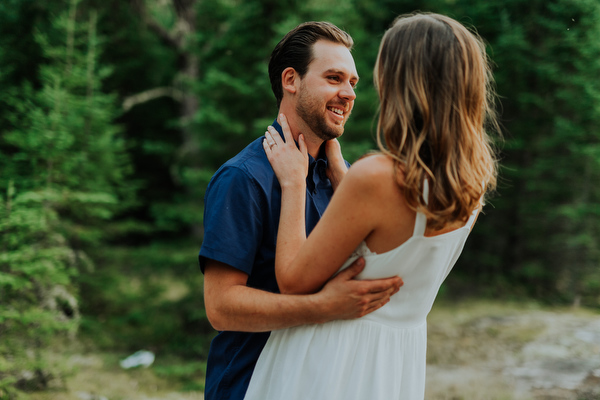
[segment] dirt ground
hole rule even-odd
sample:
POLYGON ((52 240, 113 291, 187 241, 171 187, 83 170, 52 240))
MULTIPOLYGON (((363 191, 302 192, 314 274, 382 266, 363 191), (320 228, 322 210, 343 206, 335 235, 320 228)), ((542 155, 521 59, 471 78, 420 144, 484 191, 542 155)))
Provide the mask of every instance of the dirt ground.
POLYGON ((204 398, 202 392, 183 391, 179 382, 163 378, 157 374, 153 366, 146 368, 141 367, 124 370, 119 365, 119 360, 127 356, 113 353, 89 353, 68 355, 67 366, 72 372, 67 375, 64 382, 54 382, 51 390, 31 394, 29 400, 200 400, 204 398))
POLYGON ((438 400, 600 400, 600 313, 577 309, 545 309, 534 306, 487 303, 469 303, 452 306, 448 305, 436 306, 430 315, 428 334, 428 362, 426 400, 438 400))
MULTIPOLYGON (((429 337, 426 400, 600 400, 600 313, 579 309, 546 309, 531 305, 511 305, 496 303, 472 302, 468 303, 436 305, 429 318, 429 337)), ((148 368, 122 370, 117 361, 127 355, 109 354, 71 354, 67 360, 72 372, 56 390, 31 394, 31 400, 199 400, 204 398, 201 392, 183 391, 180 384, 158 376, 152 366, 148 368)))

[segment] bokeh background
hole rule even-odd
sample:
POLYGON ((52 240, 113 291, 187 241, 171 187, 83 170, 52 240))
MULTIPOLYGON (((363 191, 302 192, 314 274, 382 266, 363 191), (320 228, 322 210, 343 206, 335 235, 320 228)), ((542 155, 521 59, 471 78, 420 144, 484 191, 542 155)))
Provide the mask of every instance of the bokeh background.
POLYGON ((0 398, 13 399, 36 390, 56 389, 69 370, 60 359, 49 357, 47 350, 79 345, 86 351, 130 352, 144 348, 173 361, 156 367, 164 376, 180 378, 184 388, 201 391, 208 345, 214 333, 203 312, 202 277, 196 259, 202 240, 203 195, 211 175, 224 162, 265 131, 278 112, 267 76, 267 61, 273 47, 289 29, 306 20, 328 20, 349 32, 355 40, 354 56, 361 79, 354 111, 341 141, 345 155, 351 162, 375 146, 374 133, 377 98, 372 82, 372 70, 382 34, 397 15, 418 10, 447 14, 478 32, 485 39, 494 70, 503 138, 498 140, 502 165, 500 183, 455 269, 442 288, 440 300, 449 302, 467 299, 495 300, 600 309, 600 1, 594 0, 14 0, 0 0, 0 398))

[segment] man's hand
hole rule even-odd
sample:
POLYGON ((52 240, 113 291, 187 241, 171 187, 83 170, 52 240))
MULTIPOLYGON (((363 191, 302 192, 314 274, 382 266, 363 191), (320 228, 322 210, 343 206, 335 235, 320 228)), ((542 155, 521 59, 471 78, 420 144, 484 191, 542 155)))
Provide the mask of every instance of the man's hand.
POLYGON ((362 256, 350 266, 331 279, 320 292, 316 293, 318 306, 322 313, 324 323, 333 320, 359 318, 380 308, 389 302, 391 296, 398 292, 403 283, 401 277, 393 277, 377 280, 357 280, 353 279, 364 269, 365 262, 362 256))

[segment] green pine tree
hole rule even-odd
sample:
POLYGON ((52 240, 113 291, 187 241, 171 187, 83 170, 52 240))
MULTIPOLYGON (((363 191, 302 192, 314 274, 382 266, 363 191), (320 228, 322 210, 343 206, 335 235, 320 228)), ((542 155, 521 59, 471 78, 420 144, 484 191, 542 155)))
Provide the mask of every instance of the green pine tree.
POLYGON ((481 2, 473 0, 463 0, 442 6, 448 14, 473 25, 487 41, 502 106, 501 110, 506 139, 501 162, 503 168, 497 197, 493 199, 481 226, 475 230, 466 255, 475 254, 464 271, 493 286, 513 292, 524 289, 526 293, 540 299, 578 303, 583 298, 588 305, 598 306, 597 292, 600 287, 598 268, 600 261, 600 190, 595 183, 600 181, 600 124, 600 42, 596 39, 600 33, 600 3, 594 0, 574 0, 481 2))
POLYGON ((53 19, 51 29, 36 31, 35 38, 46 60, 39 68, 39 89, 26 82, 19 91, 13 90, 4 94, 3 101, 10 105, 11 113, 6 118, 13 128, 0 138, 0 151, 3 167, 0 171, 0 187, 7 191, 0 201, 0 332, 3 338, 0 348, 1 359, 12 361, 0 363, 0 393, 15 396, 13 384, 22 389, 36 389, 46 387, 50 378, 60 376, 60 367, 51 364, 45 356, 49 344, 65 334, 75 335, 79 322, 79 306, 77 298, 77 274, 91 274, 93 265, 85 250, 102 243, 115 216, 133 202, 134 186, 125 184, 128 171, 125 145, 113 120, 118 116, 115 97, 102 92, 101 83, 111 70, 98 64, 101 39, 97 36, 97 17, 93 10, 85 12, 78 10, 78 0, 71 0, 68 9, 53 19))

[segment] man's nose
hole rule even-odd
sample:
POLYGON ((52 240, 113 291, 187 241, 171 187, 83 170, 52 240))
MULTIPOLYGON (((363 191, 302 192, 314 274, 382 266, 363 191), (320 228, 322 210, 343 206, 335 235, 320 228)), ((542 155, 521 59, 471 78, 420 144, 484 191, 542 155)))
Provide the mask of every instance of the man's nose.
POLYGON ((351 101, 355 99, 356 95, 353 86, 349 83, 348 83, 344 85, 344 86, 340 91, 339 96, 345 100, 347 101, 351 101))

